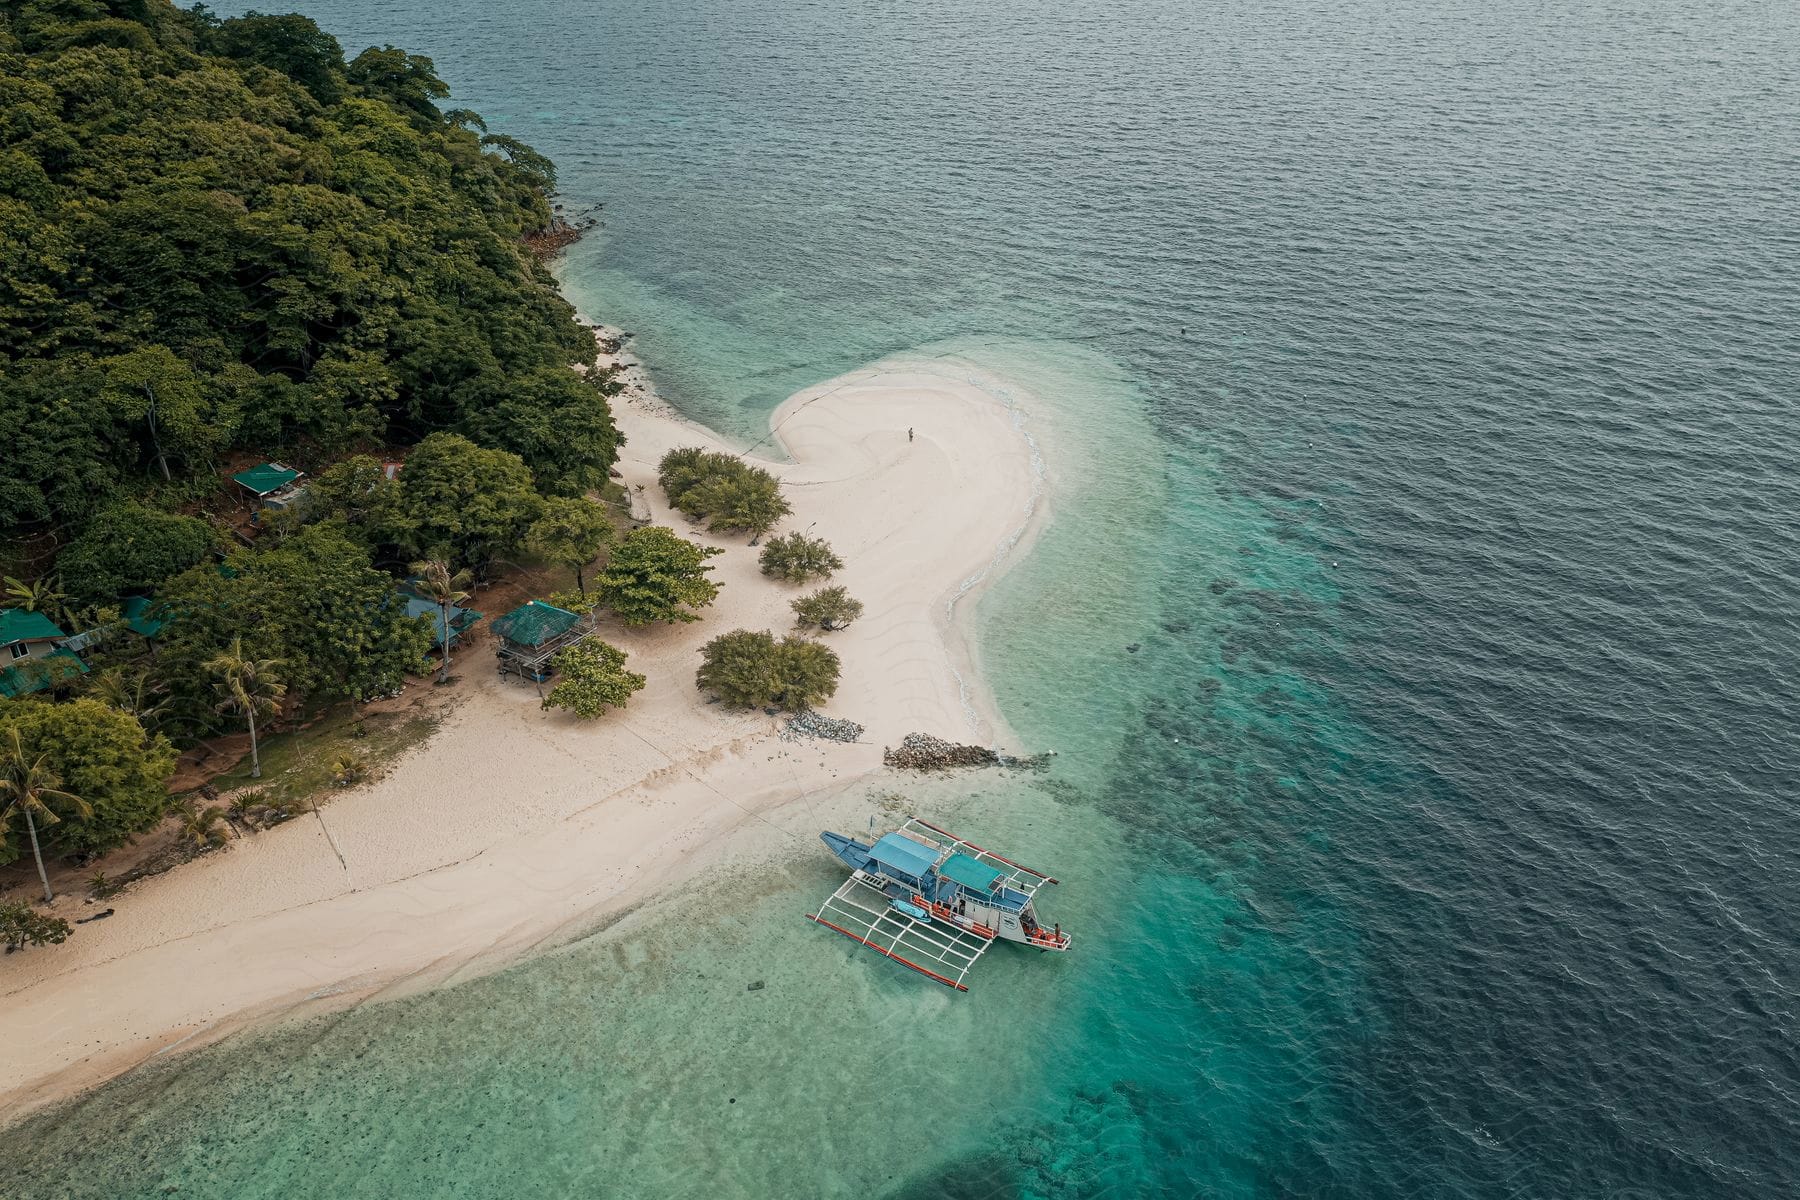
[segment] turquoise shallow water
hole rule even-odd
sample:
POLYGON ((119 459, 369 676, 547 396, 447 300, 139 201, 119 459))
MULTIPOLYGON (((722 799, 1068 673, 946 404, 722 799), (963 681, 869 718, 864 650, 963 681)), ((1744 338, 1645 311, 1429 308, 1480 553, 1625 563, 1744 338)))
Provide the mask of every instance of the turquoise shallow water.
MULTIPOLYGON (((170 1060, 7 1138, 0 1166, 24 1196, 590 1195, 1788 1197, 1800 1189, 1796 774, 1790 762, 1800 649, 1800 475, 1795 472, 1800 306, 1791 185, 1800 141, 1800 16, 1769 3, 1257 2, 623 0, 568 5, 330 1, 310 10, 351 47, 391 40, 434 56, 464 102, 555 156, 572 202, 605 201, 606 228, 569 255, 565 285, 586 310, 633 330, 662 387, 694 415, 749 438, 790 391, 893 352, 961 356, 1033 393, 1057 485, 1053 528, 979 608, 984 662, 1008 718, 1028 743, 1064 751, 1048 776, 909 786, 907 800, 1051 866, 1068 881, 1048 902, 1083 941, 1066 959, 994 958, 969 997, 949 998, 798 920, 833 872, 804 842, 771 831, 760 863, 499 977, 170 1060)), ((859 792, 840 806, 856 822, 881 801, 859 792)))

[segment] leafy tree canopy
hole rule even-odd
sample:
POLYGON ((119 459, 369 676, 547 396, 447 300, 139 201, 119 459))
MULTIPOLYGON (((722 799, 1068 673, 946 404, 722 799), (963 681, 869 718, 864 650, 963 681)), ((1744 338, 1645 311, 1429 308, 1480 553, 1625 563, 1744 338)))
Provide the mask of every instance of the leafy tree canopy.
POLYGON ((673 505, 691 519, 707 521, 710 529, 747 531, 758 537, 791 512, 791 507, 781 493, 779 481, 767 470, 750 466, 737 456, 690 447, 670 450, 659 463, 659 481, 673 505))
POLYGON ((716 599, 720 585, 707 576, 711 569, 706 560, 723 552, 682 539, 667 527, 649 526, 633 530, 619 541, 597 581, 597 595, 629 627, 660 621, 697 621, 697 609, 710 605, 716 599))
POLYGON ((71 932, 71 926, 66 919, 40 913, 27 903, 16 901, 0 903, 0 942, 5 944, 9 953, 32 945, 59 944, 67 939, 71 932))
POLYGON ((809 538, 797 532, 772 539, 766 543, 758 560, 764 574, 792 583, 804 583, 816 578, 827 578, 845 565, 823 539, 809 538))
POLYGON ((697 686, 717 696, 726 705, 745 708, 772 705, 796 711, 825 701, 836 691, 840 667, 838 656, 822 643, 791 637, 778 640, 769 632, 737 630, 712 639, 702 650, 703 663, 696 676, 697 686))
MULTIPOLYGON (((59 781, 56 786, 86 802, 88 813, 49 801, 61 821, 38 829, 47 854, 65 855, 111 849, 158 822, 168 805, 165 783, 174 770, 176 753, 164 737, 148 736, 135 718, 93 699, 81 698, 59 703, 30 699, 0 701, 0 733, 16 727, 22 743, 32 755, 46 754, 49 769, 59 781)), ((22 824, 15 821, 0 836, 0 863, 12 862, 28 849, 22 824)))
POLYGON ((101 509, 56 559, 62 585, 74 596, 87 600, 107 601, 155 588, 165 579, 210 558, 220 543, 216 532, 206 521, 164 512, 129 500, 101 509))
POLYGON ((438 109, 448 90, 428 59, 391 47, 371 48, 346 64, 336 41, 303 16, 252 13, 229 20, 162 1, 42 0, 0 7, 0 447, 0 528, 77 522, 147 477, 209 472, 227 450, 245 448, 310 465, 376 441, 406 444, 448 430, 521 456, 547 491, 572 495, 605 476, 618 444, 599 386, 567 369, 593 362, 595 346, 522 238, 549 225, 553 166, 503 133, 483 137, 478 116, 438 109))
POLYGON ((432 638, 429 617, 408 618, 389 576, 371 567, 367 550, 336 523, 309 526, 279 547, 242 550, 230 556, 222 569, 203 564, 171 580, 159 596, 158 610, 167 616, 156 667, 174 695, 189 702, 189 716, 210 710, 215 686, 206 664, 240 637, 243 657, 281 661, 288 690, 303 697, 364 699, 400 687, 406 675, 423 672, 432 638))
POLYGON ((544 501, 534 489, 531 473, 517 455, 476 445, 461 435, 442 433, 425 438, 410 455, 401 474, 399 501, 400 543, 411 555, 433 555, 444 550, 458 563, 480 567, 522 545, 527 529, 544 514, 544 501))
POLYGON ((793 600, 791 606, 796 616, 796 624, 803 628, 814 627, 829 631, 843 628, 861 616, 864 610, 863 603, 850 597, 845 587, 833 586, 793 600))
POLYGON ((526 545, 533 553, 546 560, 576 572, 579 594, 585 598, 584 569, 614 537, 614 529, 603 507, 585 498, 571 497, 554 497, 546 502, 544 514, 527 531, 526 545))
POLYGON ((560 677, 540 704, 543 709, 562 707, 587 720, 596 717, 610 707, 624 707, 632 694, 646 686, 646 677, 623 669, 628 656, 620 649, 594 638, 586 638, 554 656, 551 660, 560 677))

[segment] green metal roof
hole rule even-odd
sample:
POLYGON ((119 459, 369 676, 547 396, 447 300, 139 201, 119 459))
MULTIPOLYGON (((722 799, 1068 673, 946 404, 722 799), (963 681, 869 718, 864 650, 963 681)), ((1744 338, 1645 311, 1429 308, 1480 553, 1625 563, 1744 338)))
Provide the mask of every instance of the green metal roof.
POLYGON ((496 635, 512 643, 529 647, 537 647, 565 633, 581 619, 577 614, 538 600, 532 600, 495 620, 491 627, 496 635))
POLYGON ((54 679, 87 673, 89 668, 79 657, 62 649, 58 649, 40 658, 28 659, 0 670, 0 696, 14 698, 42 690, 50 685, 54 679))
POLYGON ((17 608, 0 609, 0 645, 21 641, 48 639, 61 639, 68 635, 43 613, 17 608))
MULTIPOLYGON (((407 618, 429 617, 431 626, 434 647, 441 648, 442 638, 443 613, 437 603, 401 590, 397 595, 404 601, 407 618)), ((452 604, 448 612, 450 628, 452 638, 466 631, 483 618, 482 613, 452 604)))
POLYGON ((121 616, 130 631, 146 638, 153 638, 159 635, 166 622, 166 616, 153 617, 149 615, 153 606, 153 601, 143 596, 132 596, 124 599, 121 604, 121 616))
POLYGON ((955 852, 939 868, 939 874, 975 891, 991 892, 995 883, 1003 876, 1001 872, 967 855, 955 852))
POLYGON ((301 472, 278 463, 266 462, 233 475, 232 479, 260 497, 271 494, 300 477, 301 472))

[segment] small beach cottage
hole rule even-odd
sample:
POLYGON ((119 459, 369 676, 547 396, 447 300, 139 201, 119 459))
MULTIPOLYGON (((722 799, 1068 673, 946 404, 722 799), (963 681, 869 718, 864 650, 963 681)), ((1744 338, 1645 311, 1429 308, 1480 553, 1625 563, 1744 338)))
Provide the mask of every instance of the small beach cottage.
POLYGON ((0 609, 0 695, 10 698, 35 692, 88 670, 86 664, 62 645, 68 635, 44 614, 18 608, 0 609))
POLYGON ((594 629, 592 616, 583 616, 538 600, 532 600, 497 619, 493 623, 499 672, 503 678, 512 675, 534 682, 543 682, 554 672, 548 662, 555 654, 587 637, 594 629))
MULTIPOLYGON (((407 618, 428 617, 431 625, 434 649, 442 650, 444 642, 444 614, 436 602, 420 596, 409 590, 402 589, 397 593, 404 603, 407 618)), ((484 618, 482 613, 452 604, 448 608, 449 640, 453 647, 468 630, 484 618)))
POLYGON ((303 472, 276 462, 266 462, 235 474, 230 478, 253 497, 258 508, 281 510, 298 507, 303 501, 306 485, 300 481, 305 477, 303 472))

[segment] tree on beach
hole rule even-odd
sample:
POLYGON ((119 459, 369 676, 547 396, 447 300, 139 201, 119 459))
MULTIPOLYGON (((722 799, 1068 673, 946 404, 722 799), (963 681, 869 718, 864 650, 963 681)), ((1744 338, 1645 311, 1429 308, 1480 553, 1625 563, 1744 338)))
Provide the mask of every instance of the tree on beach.
POLYGON ((746 531, 759 538, 792 510, 781 491, 779 481, 767 470, 755 467, 730 454, 687 447, 670 450, 659 463, 658 479, 673 506, 694 521, 705 520, 711 530, 746 531))
POLYGON ((515 453, 484 448, 460 435, 441 433, 429 436, 414 449, 403 470, 400 510, 405 527, 404 544, 416 554, 432 554, 437 548, 448 548, 455 561, 479 570, 498 556, 521 546, 527 529, 544 513, 544 502, 534 488, 531 473, 515 453))
POLYGON ((5 943, 7 953, 18 951, 28 945, 37 946, 63 943, 71 933, 71 926, 66 919, 36 912, 30 905, 17 901, 0 903, 0 941, 5 943))
POLYGON ((810 707, 829 698, 836 690, 840 667, 837 654, 821 643, 791 636, 778 641, 770 632, 737 630, 712 639, 702 648, 702 665, 696 676, 696 685, 732 707, 747 708, 772 705, 796 711, 810 707))
MULTIPOLYGON (((148 733, 136 717, 88 696, 55 702, 39 698, 0 701, 0 759, 16 732, 21 743, 39 755, 44 769, 59 781, 51 787, 82 797, 83 805, 74 805, 52 798, 50 804, 59 821, 38 825, 45 851, 56 856, 105 852, 157 824, 168 808, 167 782, 178 755, 164 736, 148 733)), ((0 820, 0 865, 15 860, 28 851, 22 819, 9 828, 0 820)))
POLYGON ((491 406, 470 413, 459 430, 481 444, 516 454, 529 469, 540 491, 547 495, 577 496, 605 485, 623 439, 615 424, 605 394, 612 377, 606 372, 576 373, 560 363, 507 379, 504 396, 491 406))
POLYGON ((648 526, 631 531, 620 540, 597 579, 596 594, 627 626, 638 626, 657 621, 692 621, 700 619, 696 610, 714 603, 721 585, 707 576, 712 569, 707 560, 724 552, 683 539, 665 526, 648 526))
POLYGON ((796 615, 796 624, 802 628, 815 627, 828 631, 842 629, 862 615, 864 607, 861 602, 850 597, 845 587, 833 586, 791 601, 791 607, 796 615))
POLYGON ((603 508, 584 497, 553 497, 546 502, 544 514, 528 529, 525 546, 534 554, 557 565, 571 569, 575 575, 580 595, 586 599, 585 569, 614 538, 614 529, 603 508))
POLYGON ((0 742, 0 832, 6 831, 15 815, 23 818, 47 905, 55 899, 44 864, 38 833, 39 825, 54 826, 62 819, 51 806, 53 802, 67 807, 79 815, 92 815, 92 809, 84 799, 61 789, 62 780, 48 763, 48 752, 28 753, 17 725, 5 730, 5 740, 0 742))
POLYGON ((816 578, 828 578, 845 564, 823 539, 808 538, 804 533, 797 532, 772 539, 764 546, 759 559, 762 573, 792 583, 804 583, 816 578))
POLYGON ((155 670, 182 707, 183 727, 207 733, 218 727, 203 716, 213 711, 218 682, 207 664, 237 637, 247 658, 281 660, 281 680, 295 697, 364 699, 394 691, 408 675, 428 671, 432 620, 425 616, 410 617, 391 576, 371 566, 370 553, 335 520, 309 526, 279 546, 238 550, 221 565, 203 564, 169 580, 161 590, 156 611, 165 616, 155 670))
POLYGON ((241 637, 234 637, 229 649, 205 663, 206 670, 214 676, 222 696, 219 707, 223 711, 235 711, 246 718, 251 743, 252 779, 261 777, 256 716, 274 712, 287 686, 275 676, 283 664, 278 659, 256 659, 245 654, 241 637))
POLYGON ((541 708, 562 707, 583 718, 593 719, 610 707, 624 707, 632 694, 646 686, 646 677, 623 669, 628 657, 625 651, 590 636, 555 655, 551 661, 558 674, 558 680, 541 702, 541 708))
POLYGON ((410 566, 417 578, 416 584, 425 598, 438 605, 440 616, 439 634, 442 653, 440 683, 447 683, 449 679, 452 635, 450 620, 450 608, 460 604, 469 598, 469 593, 460 589, 470 581, 469 572, 465 570, 452 573, 448 563, 439 558, 414 563, 410 566))

